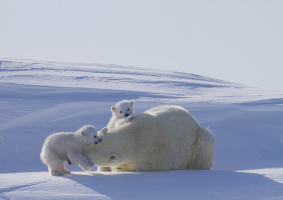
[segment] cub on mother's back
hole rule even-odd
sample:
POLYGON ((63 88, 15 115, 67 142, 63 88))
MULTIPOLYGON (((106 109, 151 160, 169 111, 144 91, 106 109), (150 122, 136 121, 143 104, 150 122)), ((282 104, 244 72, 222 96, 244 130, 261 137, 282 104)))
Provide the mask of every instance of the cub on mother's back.
POLYGON ((78 165, 86 171, 90 171, 94 163, 90 161, 84 156, 82 155, 82 151, 84 146, 91 143, 98 144, 102 140, 97 136, 97 132, 95 127, 88 125, 81 127, 78 131, 74 132, 61 132, 52 134, 47 137, 43 145, 42 151, 40 156, 43 163, 47 165, 50 175, 57 176, 72 173, 65 168, 66 160, 73 164, 78 165))
POLYGON ((119 126, 127 122, 129 122, 133 119, 134 107, 134 102, 133 100, 127 101, 126 99, 115 104, 116 105, 111 107, 112 116, 107 126, 108 129, 111 129, 119 126))

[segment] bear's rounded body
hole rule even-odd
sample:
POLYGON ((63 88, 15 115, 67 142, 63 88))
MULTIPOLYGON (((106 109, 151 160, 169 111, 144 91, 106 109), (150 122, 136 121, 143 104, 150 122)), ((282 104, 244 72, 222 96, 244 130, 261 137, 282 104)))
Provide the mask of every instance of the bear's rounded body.
POLYGON ((213 163, 215 154, 215 140, 213 134, 207 129, 201 128, 195 119, 189 112, 182 108, 177 106, 160 106, 151 109, 137 116, 130 122, 110 130, 106 133, 101 132, 97 134, 102 138, 103 142, 98 145, 89 145, 85 146, 83 153, 87 158, 98 166, 107 167, 114 167, 114 171, 146 171, 169 170, 192 169, 210 169, 213 163))

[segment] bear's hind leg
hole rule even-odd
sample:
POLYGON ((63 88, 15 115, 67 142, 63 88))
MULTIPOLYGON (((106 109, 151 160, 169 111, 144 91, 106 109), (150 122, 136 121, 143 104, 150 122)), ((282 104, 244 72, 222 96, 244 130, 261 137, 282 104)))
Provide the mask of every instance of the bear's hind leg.
POLYGON ((72 172, 70 171, 65 168, 66 162, 67 161, 63 161, 62 165, 60 167, 60 172, 64 174, 69 174, 72 172))
POLYGON ((49 164, 48 166, 50 175, 55 176, 60 176, 64 175, 64 174, 60 172, 60 169, 62 164, 62 160, 58 158, 57 159, 53 159, 49 164))

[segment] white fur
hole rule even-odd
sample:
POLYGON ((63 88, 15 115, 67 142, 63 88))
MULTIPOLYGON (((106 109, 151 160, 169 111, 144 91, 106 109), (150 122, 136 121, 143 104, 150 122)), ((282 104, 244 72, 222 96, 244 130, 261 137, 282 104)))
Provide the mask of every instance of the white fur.
POLYGON ((116 105, 111 107, 112 116, 107 126, 108 129, 112 129, 132 120, 133 119, 134 107, 134 101, 128 101, 124 100, 117 103, 116 104, 116 105))
POLYGON ((159 106, 151 109, 137 116, 129 123, 124 124, 116 128, 111 129, 107 132, 102 130, 98 135, 102 138, 103 142, 95 146, 91 144, 84 147, 83 153, 89 160, 94 161, 96 166, 107 167, 114 167, 114 171, 146 171, 169 170, 194 169, 210 169, 213 163, 215 154, 215 140, 213 134, 207 129, 201 128, 195 119, 183 108, 176 106, 159 106))
POLYGON ((102 141, 97 135, 96 129, 93 126, 87 125, 84 126, 74 133, 72 132, 65 132, 55 133, 48 136, 43 145, 42 151, 40 156, 43 163, 47 165, 50 175, 55 176, 72 173, 64 167, 68 159, 72 164, 79 165, 83 170, 90 171, 94 163, 90 161, 84 156, 82 154, 83 147, 88 144, 93 143, 98 143, 102 141))

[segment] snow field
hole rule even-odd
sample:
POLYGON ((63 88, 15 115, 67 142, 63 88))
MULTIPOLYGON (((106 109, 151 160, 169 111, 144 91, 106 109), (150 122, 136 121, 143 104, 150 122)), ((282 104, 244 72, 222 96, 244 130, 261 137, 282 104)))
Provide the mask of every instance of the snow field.
POLYGON ((283 199, 283 105, 283 92, 265 91, 236 84, 194 75, 164 71, 148 70, 123 66, 40 62, 2 59, 0 69, 0 198, 5 199, 183 199, 283 199), (51 133, 63 131, 75 131, 82 126, 88 124, 93 125, 99 130, 106 126, 111 116, 110 107, 122 99, 135 100, 135 115, 155 106, 169 104, 182 106, 190 112, 203 127, 209 127, 216 139, 216 155, 214 164, 211 171, 186 170, 154 172, 98 173, 94 167, 92 173, 83 172, 78 166, 66 165, 73 173, 63 177, 50 177, 47 171, 47 167, 40 161, 39 155, 45 138, 51 133))

